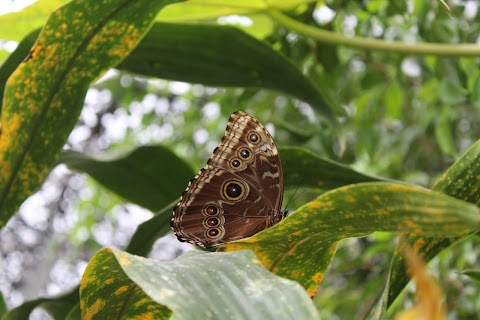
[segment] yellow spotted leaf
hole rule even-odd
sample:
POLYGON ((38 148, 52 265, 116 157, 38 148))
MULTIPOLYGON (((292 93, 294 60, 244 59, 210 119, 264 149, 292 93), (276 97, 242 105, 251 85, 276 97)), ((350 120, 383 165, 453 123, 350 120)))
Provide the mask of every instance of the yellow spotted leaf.
MULTIPOLYGON (((434 186, 433 190, 444 193, 450 196, 476 204, 480 203, 480 141, 477 141, 467 152, 444 173, 434 186)), ((416 253, 420 255, 424 260, 428 262, 439 253, 453 244, 465 239, 473 234, 470 229, 451 237, 426 237, 422 235, 416 235, 406 234, 401 237, 401 241, 406 240, 416 253)), ((404 258, 397 248, 394 254, 390 270, 390 280, 388 294, 388 305, 391 305, 408 283, 410 279, 406 271, 404 258)))
POLYGON ((480 218, 478 206, 435 192, 412 186, 383 182, 371 182, 352 185, 336 189, 321 195, 315 200, 304 205, 279 224, 252 237, 225 245, 221 250, 232 251, 247 249, 253 250, 262 263, 271 271, 283 277, 295 280, 304 286, 311 296, 315 293, 334 254, 339 241, 346 238, 366 236, 376 231, 382 231, 431 236, 452 236, 480 229, 480 218))
POLYGON ((82 319, 170 319, 172 311, 177 319, 318 319, 317 310, 303 288, 296 283, 274 275, 264 268, 252 252, 248 250, 232 253, 192 251, 172 261, 161 261, 139 257, 114 249, 102 249, 92 258, 81 280, 80 295, 82 319))
POLYGON ((49 172, 75 124, 83 106, 83 101, 89 84, 110 68, 118 64, 138 43, 150 26, 157 13, 166 5, 177 1, 173 0, 100 0, 74 0, 52 12, 29 54, 9 78, 5 87, 0 120, 0 226, 4 225, 28 196, 38 188, 49 172))

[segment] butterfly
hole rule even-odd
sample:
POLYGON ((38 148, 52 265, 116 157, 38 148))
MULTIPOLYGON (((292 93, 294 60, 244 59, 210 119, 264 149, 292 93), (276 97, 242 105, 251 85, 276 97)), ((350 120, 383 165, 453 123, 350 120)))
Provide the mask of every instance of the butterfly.
POLYGON ((278 223, 288 215, 288 211, 281 211, 283 195, 283 172, 280 157, 272 137, 264 126, 256 119, 245 112, 239 111, 232 114, 228 122, 225 134, 209 159, 207 163, 189 183, 178 204, 175 206, 170 224, 178 239, 183 242, 189 242, 205 248, 209 248, 251 236, 278 223))

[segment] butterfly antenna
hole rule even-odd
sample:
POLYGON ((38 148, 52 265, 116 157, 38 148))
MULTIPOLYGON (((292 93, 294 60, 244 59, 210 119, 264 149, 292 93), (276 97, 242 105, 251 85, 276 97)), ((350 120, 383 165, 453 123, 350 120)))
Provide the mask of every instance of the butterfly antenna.
POLYGON ((296 198, 295 195, 300 187, 304 180, 304 178, 302 178, 302 179, 298 185, 297 186, 294 193, 293 194, 287 202, 287 204, 285 206, 285 211, 289 211, 287 209, 289 204, 298 199, 305 191, 304 189, 296 198))

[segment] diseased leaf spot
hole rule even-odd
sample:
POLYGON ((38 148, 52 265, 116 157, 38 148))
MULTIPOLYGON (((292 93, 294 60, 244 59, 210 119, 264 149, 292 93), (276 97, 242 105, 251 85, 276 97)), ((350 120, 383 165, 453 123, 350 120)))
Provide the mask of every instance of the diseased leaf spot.
POLYGON ((115 295, 120 295, 128 290, 128 286, 122 286, 115 291, 115 295))
POLYGON ((83 314, 82 319, 83 319, 87 320, 94 319, 95 315, 99 312, 104 308, 106 304, 105 300, 99 299, 97 299, 93 305, 92 305, 86 309, 85 313, 83 314))

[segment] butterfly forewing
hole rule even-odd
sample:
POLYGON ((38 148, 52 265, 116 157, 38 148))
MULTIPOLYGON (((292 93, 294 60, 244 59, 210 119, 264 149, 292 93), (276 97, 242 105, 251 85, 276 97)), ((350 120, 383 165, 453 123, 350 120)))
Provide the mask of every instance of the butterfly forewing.
POLYGON ((283 173, 280 158, 272 138, 266 129, 256 119, 244 112, 236 112, 231 116, 224 136, 205 166, 189 184, 174 210, 171 226, 179 240, 194 243, 207 248, 251 236, 273 225, 286 215, 281 209, 283 193, 283 173))

